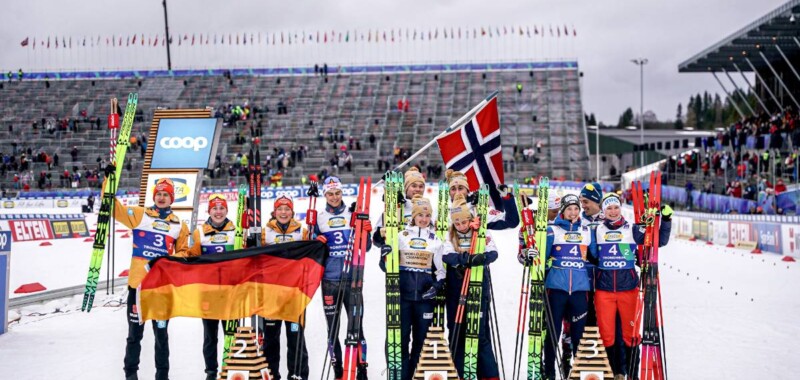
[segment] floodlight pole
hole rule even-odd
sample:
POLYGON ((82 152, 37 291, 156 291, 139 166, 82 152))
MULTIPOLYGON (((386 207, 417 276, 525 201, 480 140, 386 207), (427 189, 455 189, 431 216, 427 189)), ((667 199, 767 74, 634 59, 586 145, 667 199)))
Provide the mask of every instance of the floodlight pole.
POLYGON ((643 71, 644 65, 648 63, 648 58, 639 58, 637 59, 632 59, 631 62, 639 66, 640 70, 640 166, 644 166, 644 148, 643 150, 644 142, 644 125, 643 102, 643 71))
POLYGON ((165 29, 165 43, 167 55, 167 59, 168 69, 170 71, 172 70, 171 63, 170 46, 171 40, 169 32, 168 23, 167 4, 167 0, 163 0, 162 3, 164 11, 165 29))

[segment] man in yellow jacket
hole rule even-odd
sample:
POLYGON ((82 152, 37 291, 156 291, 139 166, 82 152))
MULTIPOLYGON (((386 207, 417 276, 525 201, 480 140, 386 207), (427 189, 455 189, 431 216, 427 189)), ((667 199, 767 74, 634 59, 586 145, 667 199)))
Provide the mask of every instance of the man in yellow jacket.
MULTIPOLYGON (((140 324, 136 303, 137 293, 136 289, 140 284, 146 273, 145 265, 153 258, 169 255, 180 256, 188 256, 188 242, 189 232, 187 227, 171 209, 171 205, 174 201, 174 184, 169 178, 162 178, 157 181, 153 197, 154 205, 149 207, 127 206, 115 199, 115 219, 133 231, 133 247, 128 279, 128 293, 127 306, 128 332, 124 362, 125 380, 138 380, 137 374, 140 360, 141 344, 145 325, 140 324)), ((153 321, 153 329, 155 337, 155 352, 156 380, 168 380, 169 364, 169 352, 167 326, 167 321, 153 321)))

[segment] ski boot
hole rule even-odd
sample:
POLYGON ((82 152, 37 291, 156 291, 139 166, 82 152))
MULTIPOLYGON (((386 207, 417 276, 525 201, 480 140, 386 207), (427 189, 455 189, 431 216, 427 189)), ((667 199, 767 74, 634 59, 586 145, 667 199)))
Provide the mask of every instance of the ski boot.
POLYGON ((368 380, 367 371, 368 364, 365 362, 363 363, 359 363, 357 366, 357 371, 356 375, 357 375, 356 379, 359 380, 368 380))

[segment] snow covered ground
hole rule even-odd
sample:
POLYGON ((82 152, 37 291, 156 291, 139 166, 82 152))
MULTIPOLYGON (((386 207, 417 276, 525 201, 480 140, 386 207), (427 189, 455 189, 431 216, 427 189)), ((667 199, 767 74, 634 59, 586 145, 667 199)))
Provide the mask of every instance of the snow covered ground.
MULTIPOLYGON (((783 262, 777 254, 752 255, 743 251, 675 239, 660 252, 669 376, 673 379, 792 379, 800 364, 795 355, 799 347, 800 325, 795 320, 800 311, 800 264, 783 262)), ((79 312, 81 295, 21 310, 22 320, 10 326, 10 332, 0 336, 0 379, 29 377, 31 373, 56 376, 63 379, 105 379, 121 377, 126 332, 125 311, 119 304, 123 291, 121 286, 115 296, 106 296, 103 290, 98 291, 97 307, 89 314, 79 312)), ((23 283, 37 281, 52 289, 84 283, 92 244, 79 239, 57 240, 51 247, 39 247, 37 243, 14 244, 12 254, 11 290, 23 283)), ((506 374, 510 376, 512 371, 516 317, 521 269, 515 258, 516 232, 495 233, 501 252, 499 260, 491 266, 503 349, 506 374)), ((370 379, 384 378, 383 344, 385 331, 383 275, 377 267, 377 251, 369 252, 365 274, 365 334, 369 346, 370 379)), ((193 319, 179 318, 170 322, 171 379, 201 379, 203 371, 201 322, 193 319)), ((326 337, 320 297, 318 291, 307 312, 307 334, 312 380, 320 377, 326 337)), ((148 327, 143 343, 141 378, 152 378, 154 374, 152 333, 148 327)), ((117 238, 116 273, 127 268, 130 252, 130 239, 117 238)), ((372 203, 373 221, 381 211, 381 202, 372 203)), ((307 203, 297 200, 295 209, 303 210, 307 203)))

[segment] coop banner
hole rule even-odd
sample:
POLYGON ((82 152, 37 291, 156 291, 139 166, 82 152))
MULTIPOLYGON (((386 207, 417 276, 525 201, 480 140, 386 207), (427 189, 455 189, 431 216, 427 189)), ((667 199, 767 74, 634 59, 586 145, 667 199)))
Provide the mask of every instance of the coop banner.
POLYGON ((139 288, 137 304, 141 323, 150 320, 166 320, 177 317, 190 317, 223 320, 239 319, 254 315, 266 318, 297 322, 319 286, 324 269, 323 265, 328 253, 327 245, 316 241, 301 241, 239 250, 221 254, 204 255, 190 258, 160 257, 148 262, 149 270, 139 288))

